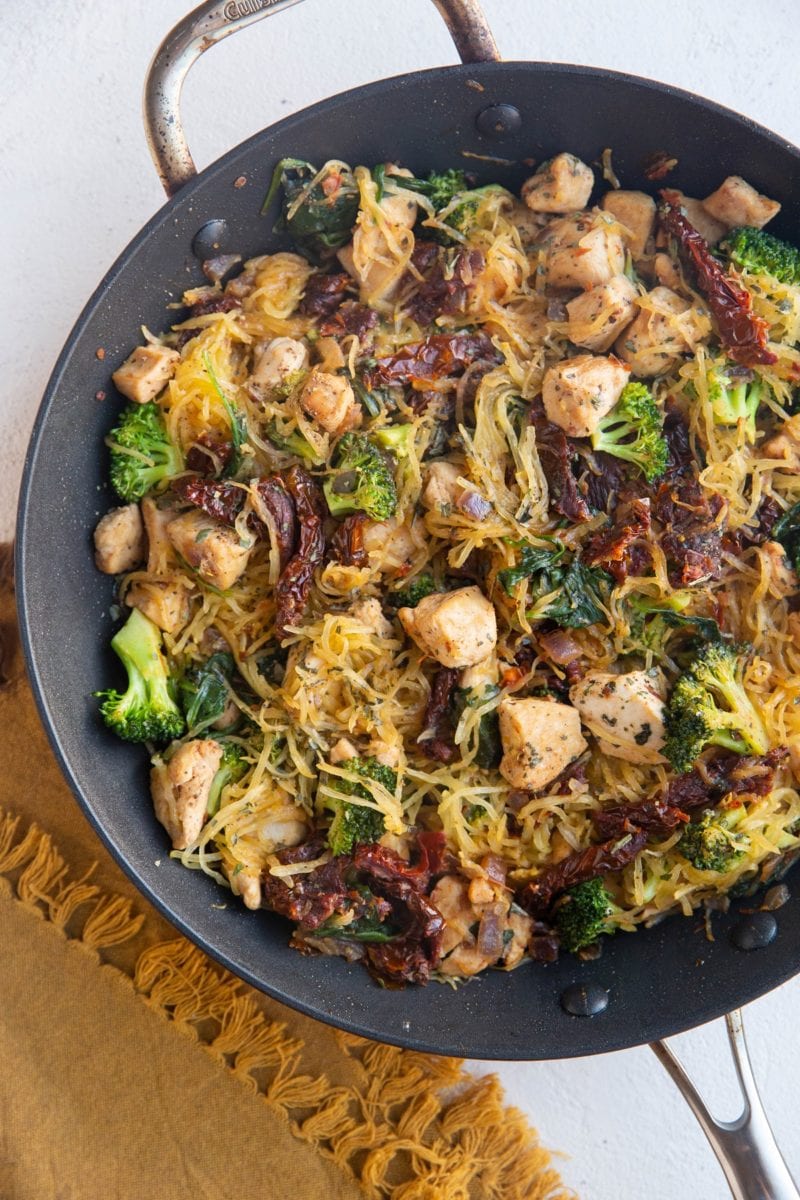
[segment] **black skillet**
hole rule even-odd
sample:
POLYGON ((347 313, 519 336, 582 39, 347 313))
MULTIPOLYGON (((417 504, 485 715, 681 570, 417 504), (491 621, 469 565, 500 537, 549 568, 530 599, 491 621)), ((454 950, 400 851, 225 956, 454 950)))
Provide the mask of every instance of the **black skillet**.
MULTIPOLYGON (((495 180, 517 190, 531 166, 565 147, 590 163, 612 146, 615 169, 626 187, 653 190, 642 170, 650 154, 663 150, 679 160, 678 183, 687 194, 705 196, 728 174, 740 174, 784 205, 774 231, 796 230, 800 214, 800 151, 742 116, 675 88, 611 71, 545 63, 501 62, 476 0, 434 0, 453 33, 463 64, 388 79, 331 98, 262 131, 197 175, 178 118, 180 89, 187 69, 207 47, 236 30, 299 0, 232 0, 200 6, 167 37, 152 64, 144 100, 150 145, 170 199, 120 256, 89 301, 56 364, 32 435, 21 492, 17 541, 17 574, 23 643, 39 709, 65 774, 93 827, 138 887, 194 942, 246 981, 308 1014, 367 1037, 442 1054, 489 1059, 543 1059, 593 1054, 651 1042, 713 1019, 769 991, 800 970, 800 920, 795 899, 777 915, 748 926, 736 909, 715 918, 716 941, 708 943, 692 920, 670 919, 648 932, 609 939, 599 960, 582 964, 568 956, 554 966, 525 965, 510 975, 490 973, 456 992, 439 986, 388 992, 372 985, 361 968, 328 958, 307 959, 288 949, 288 925, 274 916, 220 903, 213 880, 170 861, 149 801, 144 753, 112 738, 99 723, 92 691, 110 679, 113 584, 94 570, 90 534, 100 514, 113 504, 102 447, 116 404, 94 399, 99 390, 111 392, 109 373, 140 340, 140 326, 163 329, 171 320, 167 303, 202 278, 196 252, 206 258, 212 245, 250 257, 281 244, 271 232, 275 214, 258 215, 275 163, 283 156, 367 163, 393 159, 421 172, 464 164, 483 181, 495 180)), ((690 1095, 735 1189, 744 1172, 749 1182, 736 1195, 798 1197, 773 1143, 759 1150, 751 1139, 760 1117, 735 1013, 728 1021, 749 1105, 736 1133, 719 1129, 690 1095)), ((666 1047, 657 1048, 678 1083, 686 1088, 666 1047)))

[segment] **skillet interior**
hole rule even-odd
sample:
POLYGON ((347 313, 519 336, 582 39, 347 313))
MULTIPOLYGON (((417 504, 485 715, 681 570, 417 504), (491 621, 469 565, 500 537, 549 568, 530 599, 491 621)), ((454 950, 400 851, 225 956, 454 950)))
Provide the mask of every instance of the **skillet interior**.
POLYGON ((555 65, 506 63, 447 68, 404 76, 352 91, 278 123, 220 159, 157 213, 111 269, 82 314, 53 372, 34 431, 22 486, 17 543, 17 573, 23 641, 38 703, 62 767, 89 820, 138 887, 187 935, 242 978, 296 1008, 365 1036, 435 1052, 479 1058, 524 1059, 566 1057, 622 1048, 685 1030, 762 994, 800 970, 800 920, 794 900, 780 912, 778 939, 753 955, 734 950, 728 938, 736 913, 715 918, 716 942, 706 942, 695 920, 670 919, 651 931, 609 939, 599 961, 582 964, 568 956, 552 967, 526 964, 510 975, 489 974, 456 991, 439 986, 395 992, 373 986, 361 968, 337 959, 305 958, 288 949, 289 924, 267 913, 251 914, 232 901, 208 878, 170 861, 163 832, 152 815, 143 750, 118 742, 102 728, 91 692, 111 680, 112 582, 95 571, 89 532, 112 503, 102 442, 117 406, 109 374, 139 340, 141 323, 160 331, 171 319, 166 305, 202 275, 190 243, 204 222, 224 216, 228 228, 221 249, 251 256, 281 244, 258 212, 276 160, 290 154, 320 163, 332 155, 353 163, 397 159, 420 172, 462 163, 479 176, 517 188, 530 171, 523 163, 567 148, 591 163, 605 146, 614 147, 614 167, 626 187, 652 189, 641 172, 644 156, 663 148, 680 159, 674 182, 689 194, 705 196, 728 174, 739 173, 784 205, 774 231, 791 230, 800 216, 800 199, 792 200, 793 184, 800 179, 800 153, 791 145, 733 113, 674 89, 610 72, 555 65), (588 1021, 568 1017, 558 1003, 564 987, 577 982, 608 987, 611 1001, 604 1013, 588 1021), (514 104, 522 113, 521 131, 499 142, 479 136, 474 127, 476 113, 494 103, 514 104), (508 165, 460 156, 462 151, 516 161, 508 165), (94 398, 98 389, 110 393, 104 404, 94 398))

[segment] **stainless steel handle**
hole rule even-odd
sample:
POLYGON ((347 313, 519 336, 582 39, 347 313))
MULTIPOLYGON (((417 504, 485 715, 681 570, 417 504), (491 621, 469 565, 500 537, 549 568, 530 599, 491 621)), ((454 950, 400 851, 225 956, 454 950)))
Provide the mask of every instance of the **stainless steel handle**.
MULTIPOLYGON (((191 67, 206 50, 231 34, 266 17, 293 6, 301 0, 211 0, 195 9, 167 34, 153 58, 146 78, 143 101, 145 130, 151 154, 167 195, 172 196, 197 173, 185 136, 180 113, 180 101, 183 82, 191 67)), ((432 0, 448 27, 462 61, 466 63, 499 60, 499 53, 488 25, 477 0, 432 0)))
POLYGON ((758 1093, 746 1044, 741 1010, 735 1010, 725 1017, 734 1065, 744 1101, 744 1110, 735 1121, 723 1122, 714 1119, 682 1065, 666 1041, 652 1043, 651 1048, 685 1098, 701 1126, 719 1161, 735 1200, 800 1200, 800 1195, 774 1138, 758 1093))

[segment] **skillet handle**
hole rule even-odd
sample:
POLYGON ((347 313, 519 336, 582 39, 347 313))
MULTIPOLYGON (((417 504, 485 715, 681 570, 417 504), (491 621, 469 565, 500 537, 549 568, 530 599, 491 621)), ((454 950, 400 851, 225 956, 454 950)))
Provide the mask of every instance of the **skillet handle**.
MULTIPOLYGON (((148 70, 143 97, 145 130, 150 151, 167 195, 172 196, 197 173, 185 136, 181 119, 180 100, 183 82, 191 67, 207 49, 229 35, 266 17, 293 6, 301 0, 208 0, 194 10, 169 32, 157 51, 148 70)), ((478 0, 432 0, 449 28, 462 62, 498 61, 500 56, 478 0)))
POLYGON ((758 1093, 746 1045, 741 1010, 735 1010, 726 1016, 727 1031, 735 1068, 744 1101, 744 1109, 739 1117, 729 1122, 716 1121, 712 1116, 686 1072, 666 1041, 652 1043, 651 1048, 686 1100, 698 1120, 718 1159, 735 1200, 800 1200, 800 1195, 774 1138, 758 1093))

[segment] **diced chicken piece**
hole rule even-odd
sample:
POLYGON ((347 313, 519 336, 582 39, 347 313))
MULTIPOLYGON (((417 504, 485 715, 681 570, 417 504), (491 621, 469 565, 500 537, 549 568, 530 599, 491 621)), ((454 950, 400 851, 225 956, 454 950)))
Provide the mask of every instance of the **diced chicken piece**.
POLYGON ((658 286, 637 300, 638 313, 634 320, 615 342, 615 352, 630 368, 633 375, 640 378, 649 378, 664 374, 674 367, 682 355, 693 350, 708 330, 707 319, 699 317, 691 303, 665 287, 658 286))
POLYGON ((438 881, 431 894, 431 901, 445 920, 446 924, 442 942, 442 954, 447 955, 470 934, 470 929, 476 920, 476 913, 469 900, 468 891, 468 881, 460 876, 452 875, 445 875, 438 881))
POLYGON ((497 622, 494 607, 476 585, 445 593, 435 593, 426 597, 414 608, 400 608, 398 616, 405 630, 424 652, 446 667, 457 668, 472 666, 484 659, 493 651, 497 641, 497 622))
POLYGON ((527 791, 539 791, 553 780, 586 749, 587 744, 582 734, 578 711, 570 706, 536 698, 516 698, 508 696, 501 701, 498 707, 501 740, 504 752, 499 768, 501 775, 515 788, 527 791))
POLYGON ((303 809, 293 804, 286 804, 276 813, 267 817, 258 829, 259 844, 269 853, 274 853, 282 849, 300 844, 308 836, 308 821, 303 809))
POLYGON ((711 246, 715 245, 727 230, 727 226, 722 222, 716 219, 706 208, 703 202, 695 198, 689 197, 680 192, 675 192, 679 204, 689 222, 711 246))
POLYGON ((331 764, 336 765, 359 756, 359 752, 357 748, 351 740, 347 738, 339 738, 329 752, 329 760, 331 764))
POLYGON ((131 607, 136 608, 157 625, 163 631, 173 635, 185 626, 191 615, 189 588, 180 580, 135 580, 125 593, 125 603, 131 607))
POLYGON ((525 956, 529 940, 533 931, 533 919, 526 913, 513 906, 506 919, 506 930, 504 934, 504 946, 501 958, 501 963, 504 969, 511 970, 520 963, 525 956))
POLYGON ((375 758, 378 762, 395 770, 399 768, 404 758, 402 747, 402 743, 391 744, 379 738, 373 738, 368 745, 368 756, 375 758))
POLYGON ((561 360, 545 373, 542 388, 542 399, 548 419, 573 437, 588 437, 595 430, 601 418, 613 408, 629 378, 629 368, 615 358, 587 355, 561 360))
POLYGON ((126 361, 112 374, 112 380, 119 391, 129 399, 136 403, 143 404, 153 400, 162 390, 173 376, 180 357, 178 351, 156 344, 147 344, 136 348, 126 361))
POLYGON ((356 601, 351 610, 354 618, 364 624, 367 628, 382 638, 390 638, 393 632, 391 623, 384 615, 378 598, 370 597, 356 601))
POLYGON ((644 670, 618 675, 591 670, 570 690, 570 698, 585 725, 599 740, 600 748, 610 756, 624 758, 633 763, 661 761, 659 752, 664 744, 664 703, 655 688, 649 675, 644 670))
POLYGON ((680 274, 673 260, 666 253, 657 253, 653 260, 653 269, 658 283, 673 290, 679 288, 682 283, 680 274))
POLYGON ((740 176, 734 175, 726 178, 719 188, 703 201, 703 206, 712 217, 730 229, 740 225, 753 226, 760 229, 769 222, 781 209, 781 204, 761 194, 740 176))
POLYGON ((421 494, 421 500, 426 509, 448 513, 464 488, 457 481, 464 471, 464 467, 445 460, 436 460, 427 468, 425 484, 421 494))
POLYGON ((233 586, 245 571, 253 545, 242 545, 235 530, 199 511, 192 510, 177 517, 170 522, 167 532, 173 546, 189 566, 196 570, 201 579, 223 591, 233 586))
POLYGON ((307 378, 300 394, 300 403, 305 412, 316 421, 326 432, 338 435, 361 426, 363 418, 362 409, 356 400, 350 382, 343 376, 328 373, 314 367, 307 378))
POLYGON ((574 344, 598 352, 608 350, 621 331, 633 320, 636 313, 635 302, 639 293, 634 284, 624 275, 619 275, 607 282, 593 287, 567 303, 568 325, 568 337, 574 344))
POLYGON ((247 908, 254 911, 260 909, 262 902, 262 891, 260 873, 246 868, 229 877, 232 892, 240 897, 247 908))
POLYGON ((541 236, 543 228, 551 218, 548 214, 534 212, 523 203, 515 200, 505 212, 518 231, 522 245, 527 249, 531 249, 541 236))
POLYGON ((112 575, 120 574, 131 570, 143 561, 145 554, 143 521, 137 503, 132 503, 112 509, 102 517, 94 531, 95 563, 100 571, 112 575))
POLYGON ((769 580, 768 591, 774 598, 783 599, 795 595, 800 591, 800 582, 796 573, 792 567, 784 549, 780 543, 773 541, 766 541, 758 550, 764 574, 768 576, 769 580))
POLYGON ((401 522, 393 517, 384 522, 365 522, 362 532, 363 547, 369 556, 372 567, 380 564, 381 569, 388 572, 398 571, 406 566, 421 547, 421 542, 411 526, 401 522))
POLYGON ((289 337, 278 337, 271 340, 258 355, 249 381, 259 390, 270 390, 278 387, 286 381, 288 377, 305 368, 308 364, 308 353, 304 344, 299 340, 289 337))
POLYGON ((633 261, 639 260, 645 254, 648 243, 653 233, 656 216, 656 204, 652 197, 641 191, 629 191, 620 189, 607 192, 601 202, 602 209, 607 212, 628 231, 628 243, 633 261))
POLYGON ((625 248, 622 236, 612 217, 597 210, 590 213, 564 218, 553 222, 545 232, 541 244, 547 248, 546 269, 547 282, 550 288, 583 289, 607 282, 623 272, 625 263, 625 248))
POLYGON ((593 171, 576 156, 565 152, 542 164, 533 175, 523 184, 521 195, 526 205, 533 211, 549 213, 562 213, 575 212, 587 206, 595 181, 593 171))
POLYGON ((793 474, 800 473, 800 416, 793 416, 784 421, 777 432, 760 446, 760 458, 765 459, 771 459, 778 460, 779 464, 778 470, 793 474))
POLYGON ((212 739, 196 739, 180 746, 168 763, 159 760, 151 771, 151 790, 156 817, 170 835, 174 849, 183 850, 197 839, 205 822, 208 799, 213 780, 222 759, 222 746, 212 739))
POLYGON ((141 502, 140 508, 147 539, 147 571, 152 574, 166 573, 174 563, 175 556, 173 547, 167 532, 169 525, 177 514, 173 507, 160 507, 152 497, 145 497, 141 502))
POLYGON ((498 684, 499 678, 499 664, 496 653, 493 651, 490 655, 473 665, 466 668, 462 673, 460 680, 460 687, 466 690, 479 689, 498 684))
MULTIPOLYGON (((372 214, 361 209, 352 242, 338 251, 337 257, 348 274, 359 283, 361 302, 372 306, 390 298, 405 272, 404 258, 393 251, 393 246, 413 247, 413 229, 417 215, 417 204, 410 192, 404 195, 385 195, 379 205, 383 220, 379 224, 372 214)), ((408 173, 398 168, 389 167, 386 173, 401 176, 408 173)))

